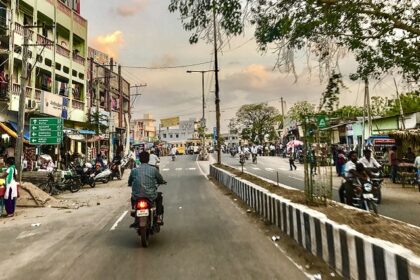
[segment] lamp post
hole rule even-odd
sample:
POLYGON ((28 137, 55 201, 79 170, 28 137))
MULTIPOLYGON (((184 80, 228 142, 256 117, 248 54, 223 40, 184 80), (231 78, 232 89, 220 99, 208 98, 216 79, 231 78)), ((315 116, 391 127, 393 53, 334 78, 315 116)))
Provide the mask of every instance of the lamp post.
POLYGON ((188 73, 201 73, 202 79, 202 115, 201 126, 203 130, 201 139, 202 143, 202 147, 200 155, 200 159, 203 160, 208 160, 208 157, 205 145, 205 131, 206 127, 205 112, 205 106, 206 108, 205 102, 204 75, 206 73, 210 72, 214 72, 214 70, 196 70, 194 71, 190 70, 185 71, 188 73))

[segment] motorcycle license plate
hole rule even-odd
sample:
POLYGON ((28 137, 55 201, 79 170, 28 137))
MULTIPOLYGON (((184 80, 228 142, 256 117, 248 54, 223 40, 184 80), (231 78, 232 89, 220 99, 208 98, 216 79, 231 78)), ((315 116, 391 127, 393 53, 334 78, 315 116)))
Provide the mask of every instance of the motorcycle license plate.
POLYGON ((372 194, 363 194, 363 198, 368 199, 373 199, 374 197, 374 195, 372 194))
POLYGON ((145 210, 137 210, 136 212, 136 216, 139 217, 144 217, 149 215, 149 210, 147 209, 143 209, 145 210))

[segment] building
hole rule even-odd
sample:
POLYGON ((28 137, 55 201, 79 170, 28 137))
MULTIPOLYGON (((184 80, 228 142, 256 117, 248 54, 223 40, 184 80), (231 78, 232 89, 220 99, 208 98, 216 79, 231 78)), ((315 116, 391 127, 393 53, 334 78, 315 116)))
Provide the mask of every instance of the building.
POLYGON ((26 89, 27 103, 27 108, 41 115, 59 117, 72 122, 84 122, 87 108, 86 95, 86 76, 87 36, 88 25, 86 20, 80 16, 80 1, 72 1, 71 6, 68 1, 48 0, 44 1, 26 0, 10 0, 8 6, 0 7, 2 20, 0 43, 0 69, 6 80, 2 89, 2 102, 8 106, 9 112, 6 120, 16 121, 19 104, 20 80, 22 69, 22 50, 25 30, 24 25, 40 26, 36 28, 26 28, 29 35, 28 85, 26 89), (47 106, 49 101, 57 106, 47 106))
POLYGON ((106 54, 92 48, 88 48, 88 83, 89 87, 88 102, 89 105, 87 115, 90 119, 89 122, 92 123, 93 116, 97 113, 101 116, 101 125, 104 129, 91 128, 96 130, 98 134, 102 134, 101 140, 104 141, 101 146, 103 151, 110 149, 111 153, 119 152, 126 144, 127 140, 127 136, 130 132, 129 123, 130 125, 130 83, 121 76, 121 66, 116 66, 114 60, 106 54))
POLYGON ((166 128, 160 128, 159 134, 160 140, 166 142, 170 144, 176 144, 180 143, 187 144, 196 144, 200 143, 199 132, 198 133, 200 123, 197 119, 193 118, 184 121, 180 121, 178 126, 174 127, 166 128))
POLYGON ((136 119, 131 121, 131 125, 130 125, 132 132, 132 136, 133 144, 137 144, 141 142, 152 142, 156 140, 157 140, 156 120, 153 117, 150 113, 144 115, 142 119, 136 119))

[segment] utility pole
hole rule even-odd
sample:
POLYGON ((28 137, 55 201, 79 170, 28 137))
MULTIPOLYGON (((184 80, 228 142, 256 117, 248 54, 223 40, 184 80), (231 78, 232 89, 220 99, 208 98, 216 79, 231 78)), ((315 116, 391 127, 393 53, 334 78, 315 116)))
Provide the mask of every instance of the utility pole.
POLYGON ((402 126, 404 130, 406 129, 405 122, 404 113, 401 101, 399 94, 399 92, 398 87, 396 81, 394 76, 393 81, 394 79, 394 84, 396 88, 397 99, 399 102, 399 106, 402 123, 402 126))
POLYGON ((28 26, 24 26, 24 33, 23 35, 24 37, 22 49, 22 68, 20 88, 19 106, 18 123, 18 135, 16 148, 15 153, 16 165, 18 172, 18 181, 20 182, 22 178, 22 165, 23 147, 24 133, 25 115, 26 93, 27 82, 28 74, 28 57, 29 31, 28 26))
POLYGON ((282 96, 281 99, 281 106, 282 120, 282 129, 284 129, 284 101, 282 96))
POLYGON ((217 35, 216 12, 216 4, 214 0, 213 1, 213 23, 214 54, 215 88, 215 94, 216 116, 216 127, 217 155, 217 163, 221 165, 221 152, 220 129, 220 120, 221 116, 220 111, 220 103, 219 88, 219 84, 218 71, 219 73, 218 64, 218 54, 217 35))
POLYGON ((369 86, 369 82, 367 78, 365 80, 365 94, 367 109, 368 116, 368 120, 369 138, 372 134, 372 117, 371 110, 370 99, 369 86))
POLYGON ((111 80, 111 78, 113 74, 113 67, 114 61, 112 57, 110 60, 110 70, 107 71, 107 85, 108 97, 109 119, 109 160, 112 160, 114 151, 113 150, 113 141, 114 125, 115 127, 114 120, 112 104, 111 80))

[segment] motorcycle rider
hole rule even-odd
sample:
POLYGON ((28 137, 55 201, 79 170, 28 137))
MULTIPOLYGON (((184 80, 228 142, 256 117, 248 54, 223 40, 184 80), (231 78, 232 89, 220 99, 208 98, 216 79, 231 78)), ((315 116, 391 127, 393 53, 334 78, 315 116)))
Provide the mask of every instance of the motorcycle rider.
POLYGON ((150 152, 150 157, 149 162, 148 164, 156 168, 157 168, 158 171, 159 169, 160 158, 155 154, 155 150, 153 147, 150 152))
POLYGON ((175 146, 172 146, 170 153, 171 156, 176 156, 177 152, 177 150, 175 146))
POLYGON ((363 164, 365 168, 373 168, 380 169, 381 167, 381 165, 377 162, 375 158, 372 157, 372 151, 368 149, 365 149, 363 152, 364 157, 363 157, 358 161, 363 164))
MULTIPOLYGON (((138 199, 143 198, 147 198, 152 201, 156 201, 156 210, 158 217, 158 223, 163 224, 162 216, 164 212, 163 205, 163 198, 161 193, 157 192, 157 185, 166 183, 162 176, 156 168, 149 165, 150 156, 148 152, 143 151, 139 154, 140 160, 140 166, 131 170, 128 182, 128 186, 132 188, 131 201, 133 210, 138 199)), ((137 227, 136 219, 135 222, 129 226, 131 227, 137 227)))
POLYGON ((350 151, 348 155, 349 160, 348 161, 345 165, 344 170, 345 168, 345 175, 346 181, 340 186, 339 191, 340 202, 345 204, 345 197, 346 199, 346 203, 349 205, 353 204, 352 203, 353 191, 353 187, 351 179, 354 178, 358 177, 358 174, 356 170, 356 165, 358 161, 357 155, 357 151, 350 151), (344 192, 346 192, 346 195, 344 195, 344 192))

